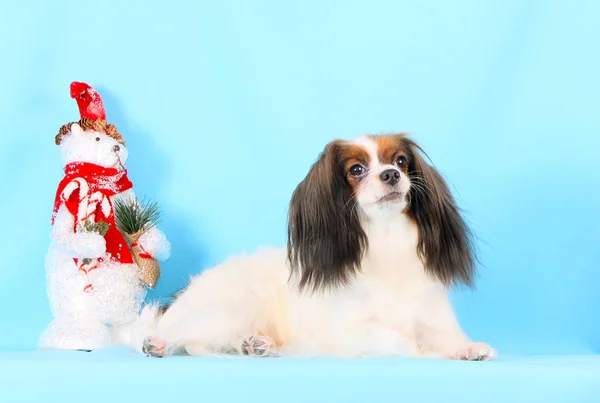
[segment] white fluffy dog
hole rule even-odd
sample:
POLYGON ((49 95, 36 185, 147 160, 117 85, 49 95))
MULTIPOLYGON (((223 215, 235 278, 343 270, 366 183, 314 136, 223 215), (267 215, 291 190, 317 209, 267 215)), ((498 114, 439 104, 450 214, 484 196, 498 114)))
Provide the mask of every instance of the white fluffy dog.
POLYGON ((263 249, 249 256, 236 256, 196 276, 169 306, 150 305, 143 310, 138 320, 115 331, 114 341, 156 358, 181 353, 196 355, 235 353, 262 355, 361 357, 376 356, 423 356, 456 359, 481 360, 495 357, 495 352, 488 344, 471 342, 458 324, 448 297, 448 288, 456 283, 472 285, 476 261, 469 231, 443 178, 422 156, 420 147, 404 134, 364 136, 352 141, 335 141, 330 143, 296 189, 290 201, 287 250, 263 249))

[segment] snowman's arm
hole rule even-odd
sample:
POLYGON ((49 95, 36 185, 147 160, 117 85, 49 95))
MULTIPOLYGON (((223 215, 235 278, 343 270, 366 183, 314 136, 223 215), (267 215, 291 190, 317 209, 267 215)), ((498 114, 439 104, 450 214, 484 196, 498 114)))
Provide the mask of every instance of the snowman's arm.
MULTIPOLYGON (((159 261, 167 260, 170 256, 171 252, 171 245, 165 234, 155 226, 154 226, 139 238, 138 242, 146 252, 159 261)), ((138 200, 133 189, 129 189, 115 196, 121 200, 125 201, 134 200, 138 203, 138 200)))
POLYGON ((59 208, 50 234, 51 238, 58 247, 64 252, 70 256, 81 259, 84 258, 95 258, 103 256, 106 251, 106 246, 104 237, 96 233, 84 233, 80 232, 76 233, 74 230, 75 217, 71 214, 63 203, 59 208))

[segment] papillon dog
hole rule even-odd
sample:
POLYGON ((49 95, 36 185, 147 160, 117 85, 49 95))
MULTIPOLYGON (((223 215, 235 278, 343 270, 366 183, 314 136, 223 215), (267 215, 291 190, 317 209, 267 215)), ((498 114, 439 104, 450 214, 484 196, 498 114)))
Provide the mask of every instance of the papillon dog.
POLYGON ((289 207, 287 248, 261 249, 252 254, 235 256, 195 276, 169 305, 147 305, 136 321, 116 330, 114 343, 128 346, 149 356, 162 357, 174 354, 204 355, 228 353, 255 355, 354 357, 388 356, 486 360, 496 356, 496 351, 487 344, 471 341, 460 327, 449 298, 449 290, 457 283, 473 287, 477 261, 472 234, 444 179, 436 169, 425 160, 426 154, 416 142, 404 134, 362 136, 351 141, 335 140, 328 144, 293 193, 289 207))

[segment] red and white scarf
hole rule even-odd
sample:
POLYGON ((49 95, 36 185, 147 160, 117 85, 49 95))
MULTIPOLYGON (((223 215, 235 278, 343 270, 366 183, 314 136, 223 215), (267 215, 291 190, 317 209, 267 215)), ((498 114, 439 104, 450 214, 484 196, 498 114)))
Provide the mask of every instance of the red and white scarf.
MULTIPOLYGON (((90 163, 78 162, 69 164, 65 168, 65 176, 59 183, 56 195, 51 223, 53 224, 57 213, 62 203, 74 217, 74 232, 78 231, 81 225, 88 221, 96 223, 101 220, 111 225, 104 237, 106 241, 106 254, 104 258, 93 259, 91 263, 85 264, 78 264, 78 259, 74 259, 80 270, 86 273, 96 268, 100 262, 109 259, 118 263, 129 264, 133 263, 132 255, 123 236, 116 228, 114 214, 110 197, 132 188, 134 184, 127 178, 127 171, 104 167, 90 163)), ((91 290, 91 284, 85 287, 91 290)))

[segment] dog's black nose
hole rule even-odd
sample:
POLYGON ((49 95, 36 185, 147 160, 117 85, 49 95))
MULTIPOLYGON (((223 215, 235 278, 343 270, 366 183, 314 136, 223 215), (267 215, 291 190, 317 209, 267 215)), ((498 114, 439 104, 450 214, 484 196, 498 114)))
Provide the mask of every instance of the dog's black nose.
POLYGON ((381 181, 391 186, 395 185, 399 181, 400 177, 400 173, 398 170, 394 169, 387 169, 382 172, 381 171, 380 177, 381 181))
POLYGON ((114 145, 113 150, 116 152, 120 151, 120 146, 118 145, 114 145))

